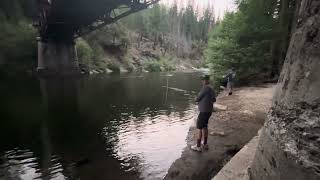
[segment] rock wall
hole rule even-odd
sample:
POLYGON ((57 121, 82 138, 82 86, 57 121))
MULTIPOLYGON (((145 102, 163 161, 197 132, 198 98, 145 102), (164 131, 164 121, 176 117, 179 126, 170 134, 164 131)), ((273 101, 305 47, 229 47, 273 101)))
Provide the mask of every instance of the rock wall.
POLYGON ((251 179, 256 180, 320 180, 320 0, 302 0, 296 25, 296 29, 292 36, 289 48, 283 69, 274 95, 273 104, 264 127, 255 158, 250 171, 251 179))

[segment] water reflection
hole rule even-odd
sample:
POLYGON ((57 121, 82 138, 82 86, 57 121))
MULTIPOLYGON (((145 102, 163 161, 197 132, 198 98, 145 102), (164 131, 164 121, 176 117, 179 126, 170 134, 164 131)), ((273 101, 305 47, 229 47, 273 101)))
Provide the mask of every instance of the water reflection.
POLYGON ((172 162, 179 157, 182 149, 185 145, 185 139, 191 120, 194 116, 194 108, 193 99, 199 83, 195 74, 176 74, 169 76, 158 74, 148 74, 141 76, 101 76, 78 79, 43 79, 39 81, 35 79, 10 79, 4 82, 5 86, 0 88, 1 99, 0 106, 0 111, 2 118, 0 129, 0 178, 11 179, 156 179, 163 177, 172 162), (171 88, 182 89, 182 92, 171 88))
POLYGON ((152 117, 146 116, 138 118, 132 116, 128 118, 128 123, 122 124, 119 131, 117 133, 118 141, 114 143, 114 147, 115 157, 122 159, 128 162, 127 165, 137 168, 141 173, 141 177, 145 179, 161 179, 166 173, 171 164, 180 154, 185 145, 184 141, 189 127, 190 119, 192 119, 194 115, 193 110, 190 110, 182 117, 175 113, 172 113, 168 115, 159 115, 152 117), (131 163, 131 159, 138 159, 140 160, 139 164, 132 166, 131 163))
POLYGON ((34 153, 29 150, 23 150, 16 148, 9 151, 4 152, 1 158, 1 166, 0 177, 4 177, 9 179, 45 179, 62 180, 66 178, 63 174, 63 169, 62 165, 59 161, 59 158, 56 156, 50 156, 50 166, 46 168, 42 167, 39 159, 35 157, 34 153), (46 169, 46 172, 41 170, 46 169))

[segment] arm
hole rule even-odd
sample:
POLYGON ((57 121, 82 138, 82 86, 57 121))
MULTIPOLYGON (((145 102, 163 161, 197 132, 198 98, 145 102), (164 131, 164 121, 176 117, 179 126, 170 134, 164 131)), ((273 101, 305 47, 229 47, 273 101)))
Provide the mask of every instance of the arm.
POLYGON ((206 92, 206 88, 202 88, 197 98, 196 97, 196 102, 200 102, 203 97, 205 96, 206 92))

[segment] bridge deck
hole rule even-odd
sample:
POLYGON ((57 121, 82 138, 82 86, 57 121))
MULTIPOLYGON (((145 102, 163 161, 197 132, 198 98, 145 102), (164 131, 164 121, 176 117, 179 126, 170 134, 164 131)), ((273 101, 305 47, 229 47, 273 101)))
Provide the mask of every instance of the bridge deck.
POLYGON ((135 12, 146 8, 150 5, 155 3, 160 0, 90 0, 51 0, 51 2, 47 0, 39 0, 42 2, 40 8, 40 32, 42 37, 66 39, 67 37, 80 36, 85 33, 89 32, 97 28, 107 24, 112 23, 116 20, 123 17, 135 12))

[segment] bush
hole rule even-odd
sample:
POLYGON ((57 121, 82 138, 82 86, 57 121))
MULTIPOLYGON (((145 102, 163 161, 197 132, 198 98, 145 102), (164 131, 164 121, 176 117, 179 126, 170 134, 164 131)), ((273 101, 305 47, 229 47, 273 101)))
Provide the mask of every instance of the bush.
POLYGON ((118 65, 110 63, 111 64, 106 65, 108 66, 106 67, 114 72, 118 73, 119 71, 120 73, 120 67, 118 65))
POLYGON ((175 67, 173 63, 172 64, 172 59, 169 57, 161 57, 160 59, 160 63, 159 61, 162 71, 174 71, 175 69, 175 67))
POLYGON ((0 23, 0 40, 1 38, 0 45, 0 56, 5 60, 4 64, 8 65, 12 64, 16 64, 18 63, 22 66, 31 67, 35 65, 36 63, 35 59, 37 54, 36 31, 31 25, 26 22, 13 23, 5 21, 0 23))
POLYGON ((164 56, 166 57, 161 57, 160 60, 152 59, 148 59, 150 60, 146 61, 144 65, 145 69, 151 72, 159 72, 170 71, 174 71, 175 69, 175 67, 173 63, 172 64, 172 59, 169 59, 171 58, 164 56))
POLYGON ((161 64, 156 60, 150 60, 152 61, 148 61, 145 66, 145 69, 151 72, 161 72, 161 64))
POLYGON ((128 33, 127 31, 129 31, 120 23, 116 23, 104 27, 98 30, 94 31, 88 35, 86 36, 86 40, 91 44, 95 43, 102 47, 102 48, 107 47, 111 45, 120 45, 124 47, 125 47, 129 44, 130 44, 128 33))
POLYGON ((93 51, 89 44, 84 40, 80 38, 76 42, 77 56, 78 54, 79 61, 81 64, 85 64, 89 66, 91 61, 92 61, 93 57, 93 51))

